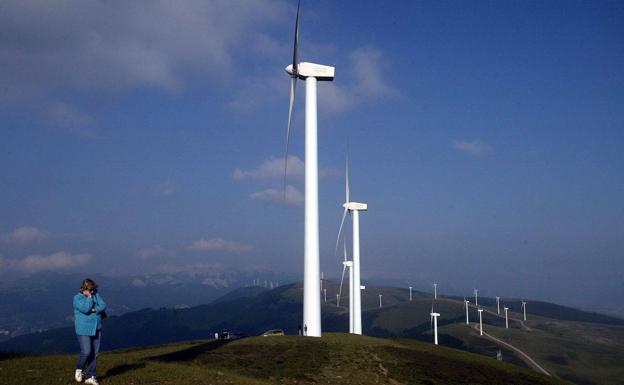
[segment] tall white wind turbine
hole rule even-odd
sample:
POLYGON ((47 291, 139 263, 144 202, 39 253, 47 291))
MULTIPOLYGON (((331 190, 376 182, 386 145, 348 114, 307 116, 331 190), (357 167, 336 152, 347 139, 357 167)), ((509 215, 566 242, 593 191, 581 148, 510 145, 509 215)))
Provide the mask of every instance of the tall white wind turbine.
POLYGON ((434 293, 434 299, 437 299, 437 288, 438 284, 435 282, 433 283, 434 293))
POLYGON ((353 237, 352 277, 353 295, 353 334, 362 334, 361 309, 361 291, 362 289, 360 275, 360 247, 359 224, 359 211, 367 211, 367 203, 350 202, 349 173, 349 164, 347 155, 345 166, 345 203, 343 204, 344 210, 339 229, 335 250, 337 250, 347 213, 350 213, 352 217, 353 237))
POLYGON ((474 290, 475 302, 475 306, 478 306, 478 289, 475 288, 474 290))
POLYGON ((299 62, 298 50, 300 3, 298 3, 294 38, 293 61, 285 69, 291 78, 290 97, 286 137, 284 187, 286 187, 286 177, 290 132, 296 89, 297 80, 304 80, 306 84, 305 123, 305 192, 304 281, 303 320, 304 328, 307 328, 306 336, 321 337, 321 318, 319 274, 319 232, 318 209, 318 167, 317 144, 317 81, 333 81, 335 67, 305 62, 299 62))
POLYGON ((379 308, 382 308, 382 294, 379 294, 379 308))
POLYGON ((500 296, 496 296, 497 310, 497 314, 501 315, 500 314, 500 296))
POLYGON ((466 317, 466 325, 469 325, 469 301, 464 298, 465 307, 466 317))
POLYGON ((412 286, 409 286, 409 300, 412 301, 412 286))

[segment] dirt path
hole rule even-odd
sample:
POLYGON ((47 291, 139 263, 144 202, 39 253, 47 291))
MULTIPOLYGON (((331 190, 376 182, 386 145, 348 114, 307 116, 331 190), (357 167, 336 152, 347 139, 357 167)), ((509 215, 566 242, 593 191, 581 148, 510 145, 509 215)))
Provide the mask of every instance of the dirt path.
MULTIPOLYGON (((548 371, 541 366, 527 354, 516 347, 489 334, 484 331, 482 336, 496 343, 504 346, 519 354, 521 358, 531 367, 535 370, 549 376, 552 376, 548 371)), ((475 324, 474 329, 479 332, 478 328, 475 324)))

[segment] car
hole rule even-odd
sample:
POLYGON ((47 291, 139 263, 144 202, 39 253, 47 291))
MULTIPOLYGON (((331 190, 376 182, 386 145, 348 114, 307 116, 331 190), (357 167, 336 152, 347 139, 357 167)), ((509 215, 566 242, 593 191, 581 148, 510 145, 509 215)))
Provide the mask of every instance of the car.
POLYGON ((281 336, 285 335, 284 331, 281 329, 271 329, 273 330, 269 330, 263 333, 262 334, 263 337, 274 336, 281 336))

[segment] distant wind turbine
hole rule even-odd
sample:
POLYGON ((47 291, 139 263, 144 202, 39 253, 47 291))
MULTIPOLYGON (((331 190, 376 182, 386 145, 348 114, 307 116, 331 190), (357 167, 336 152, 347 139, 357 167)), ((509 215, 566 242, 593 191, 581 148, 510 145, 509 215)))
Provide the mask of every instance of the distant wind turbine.
POLYGON ((478 306, 478 289, 475 288, 474 290, 475 302, 475 306, 478 306))
POLYGON ((438 284, 435 282, 433 283, 434 293, 434 299, 437 299, 437 288, 438 284))
POLYGON ((294 39, 293 59, 291 64, 286 67, 286 71, 291 78, 290 96, 285 150, 284 191, 286 191, 286 180, 291 122, 295 98, 297 79, 304 80, 306 84, 305 119, 305 183, 304 278, 303 319, 303 323, 307 329, 306 336, 321 337, 321 325, 320 291, 319 282, 319 238, 318 184, 317 113, 317 81, 332 81, 334 77, 334 67, 305 62, 299 62, 298 51, 300 7, 300 1, 297 10, 294 39))
POLYGON ((412 300, 412 286, 409 286, 409 299, 411 303, 412 300))
POLYGON ((327 289, 325 289, 327 288, 323 289, 324 295, 324 302, 327 302, 327 289))
POLYGON ((382 294, 379 294, 379 307, 381 310, 382 306, 382 294))
POLYGON ((353 301, 354 297, 353 292, 354 292, 353 279, 353 262, 348 260, 346 245, 346 240, 343 244, 343 269, 340 282, 339 291, 337 296, 338 301, 342 294, 342 289, 344 280, 345 272, 348 267, 349 271, 349 333, 354 333, 354 305, 353 301))
POLYGON ((464 298, 465 307, 466 315, 466 325, 469 325, 469 301, 464 298))
POLYGON ((497 314, 501 315, 500 314, 500 297, 498 296, 496 296, 497 310, 497 314))
POLYGON ((523 301, 522 302, 521 309, 522 307, 524 317, 523 318, 525 322, 527 320, 526 315, 526 306, 527 302, 523 301))
POLYGON ((430 314, 431 318, 433 322, 434 330, 434 344, 438 346, 438 342, 437 317, 439 317, 441 313, 433 312, 433 308, 432 306, 432 311, 430 314))
POLYGON ((508 328, 508 309, 510 309, 506 306, 504 307, 505 317, 505 327, 508 328))
POLYGON ((482 316, 483 309, 478 309, 479 317, 480 331, 480 335, 483 335, 483 331, 482 316))
POLYGON ((336 254, 347 213, 352 214, 352 219, 353 243, 352 248, 353 252, 352 267, 353 303, 353 334, 362 334, 361 309, 361 290, 363 289, 360 278, 360 250, 359 211, 367 211, 367 203, 350 202, 349 173, 349 169, 348 152, 345 164, 345 203, 343 204, 344 210, 340 225, 336 243, 335 254, 336 254))

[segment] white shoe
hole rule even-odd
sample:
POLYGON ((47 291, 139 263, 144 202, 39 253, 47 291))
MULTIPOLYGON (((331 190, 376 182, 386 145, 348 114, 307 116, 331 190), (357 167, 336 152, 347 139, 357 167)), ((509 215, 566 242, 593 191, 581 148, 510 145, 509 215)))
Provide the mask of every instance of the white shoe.
POLYGON ((76 382, 82 382, 84 380, 84 376, 81 369, 76 369, 75 372, 75 378, 76 382))
POLYGON ((95 376, 93 376, 89 378, 85 381, 85 384, 94 385, 99 385, 95 376))

